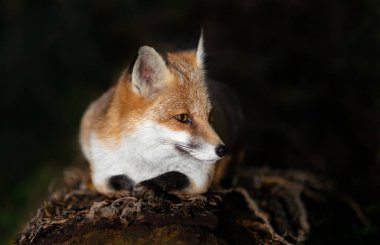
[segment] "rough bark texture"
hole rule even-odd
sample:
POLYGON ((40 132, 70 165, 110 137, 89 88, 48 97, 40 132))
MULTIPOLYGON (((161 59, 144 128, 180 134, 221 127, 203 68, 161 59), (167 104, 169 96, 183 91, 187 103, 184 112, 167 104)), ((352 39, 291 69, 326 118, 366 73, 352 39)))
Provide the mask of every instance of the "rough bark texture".
MULTIPOLYGON (((313 244, 321 244, 329 239, 321 232, 321 227, 329 220, 328 211, 322 209, 330 202, 333 185, 320 180, 313 175, 304 172, 271 170, 265 169, 246 169, 236 176, 234 187, 230 189, 216 190, 194 200, 167 200, 155 201, 141 200, 126 192, 110 197, 100 195, 87 184, 89 180, 88 171, 79 169, 66 170, 61 186, 53 191, 15 240, 16 244, 291 244, 309 242, 313 244), (313 231, 317 235, 319 239, 313 239, 313 231), (313 211, 311 219, 309 213, 313 211)), ((340 202, 340 207, 349 204, 354 212, 349 213, 364 224, 368 221, 352 200, 340 202)))

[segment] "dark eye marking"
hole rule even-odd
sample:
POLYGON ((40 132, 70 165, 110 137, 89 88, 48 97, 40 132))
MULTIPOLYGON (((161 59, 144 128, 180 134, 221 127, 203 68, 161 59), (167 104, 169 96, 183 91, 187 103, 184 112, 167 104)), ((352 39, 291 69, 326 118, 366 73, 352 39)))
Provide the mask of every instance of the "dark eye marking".
POLYGON ((199 142, 194 141, 190 141, 187 146, 192 149, 196 149, 200 147, 201 146, 197 143, 199 142))
POLYGON ((175 145, 175 149, 180 153, 186 155, 190 155, 190 154, 186 148, 180 145, 175 145))
POLYGON ((174 116, 175 119, 180 122, 186 124, 191 124, 192 122, 192 121, 189 116, 188 114, 182 113, 184 114, 179 114, 174 116))
POLYGON ((193 150, 195 150, 201 146, 196 142, 194 141, 190 141, 188 144, 177 144, 176 143, 175 148, 179 153, 183 154, 192 155, 189 153, 193 150))

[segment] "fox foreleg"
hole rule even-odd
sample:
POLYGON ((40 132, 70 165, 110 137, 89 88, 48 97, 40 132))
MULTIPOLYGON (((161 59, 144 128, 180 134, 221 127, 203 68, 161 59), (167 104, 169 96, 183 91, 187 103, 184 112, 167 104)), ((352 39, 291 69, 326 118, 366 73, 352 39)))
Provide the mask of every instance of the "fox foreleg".
POLYGON ((167 195, 173 192, 177 192, 182 190, 186 188, 190 185, 190 180, 186 175, 176 171, 171 171, 160 175, 154 178, 143 181, 135 185, 133 189, 134 194, 144 199, 161 199, 167 197, 167 195))

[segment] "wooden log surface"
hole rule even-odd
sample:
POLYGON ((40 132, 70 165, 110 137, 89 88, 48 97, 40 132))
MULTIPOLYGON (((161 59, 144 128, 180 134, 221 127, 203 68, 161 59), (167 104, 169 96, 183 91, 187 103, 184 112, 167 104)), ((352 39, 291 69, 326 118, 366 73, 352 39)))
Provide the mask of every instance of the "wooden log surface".
MULTIPOLYGON (((311 174, 299 171, 262 169, 244 169, 236 175, 234 187, 229 189, 212 190, 207 194, 191 200, 140 200, 131 193, 126 192, 110 197, 99 194, 88 186, 89 178, 87 169, 73 168, 65 172, 62 183, 51 193, 15 240, 16 244, 299 244, 312 240, 313 233, 321 235, 320 231, 327 211, 322 209, 327 205, 333 185, 311 174)), ((359 208, 348 214, 363 223, 367 221, 359 208)), ((323 242, 323 235, 317 239, 323 242)), ((345 206, 344 202, 338 205, 345 206)))

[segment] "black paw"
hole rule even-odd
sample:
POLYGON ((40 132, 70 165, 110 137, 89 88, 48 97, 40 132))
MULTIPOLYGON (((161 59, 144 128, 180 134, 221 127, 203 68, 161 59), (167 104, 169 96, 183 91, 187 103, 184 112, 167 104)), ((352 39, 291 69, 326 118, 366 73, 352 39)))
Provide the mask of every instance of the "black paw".
POLYGON ((111 177, 110 176, 109 183, 110 187, 117 191, 120 190, 131 190, 133 186, 134 183, 128 176, 124 175, 116 175, 111 177))
POLYGON ((167 193, 174 192, 178 192, 185 188, 189 186, 190 182, 187 176, 179 172, 175 171, 172 171, 165 173, 154 178, 143 181, 137 184, 133 187, 133 191, 136 196, 142 199, 163 199, 176 200, 179 198, 174 195, 167 193))

